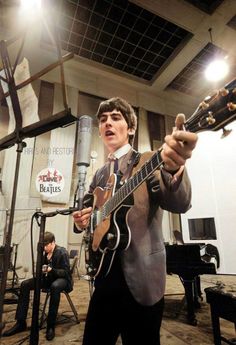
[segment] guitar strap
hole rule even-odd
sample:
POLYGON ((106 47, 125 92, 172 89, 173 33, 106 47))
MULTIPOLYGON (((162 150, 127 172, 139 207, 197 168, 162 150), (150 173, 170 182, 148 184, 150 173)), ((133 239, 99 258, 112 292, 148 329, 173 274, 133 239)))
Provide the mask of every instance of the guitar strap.
POLYGON ((122 180, 124 180, 128 179, 131 175, 133 168, 134 167, 138 164, 141 156, 141 153, 137 152, 139 151, 133 150, 130 158, 127 163, 127 166, 126 173, 123 175, 122 180))

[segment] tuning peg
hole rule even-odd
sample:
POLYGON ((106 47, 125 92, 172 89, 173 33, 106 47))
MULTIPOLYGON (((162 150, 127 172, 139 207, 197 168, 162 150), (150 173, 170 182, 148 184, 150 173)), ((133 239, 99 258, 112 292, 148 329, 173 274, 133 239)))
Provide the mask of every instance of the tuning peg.
POLYGON ((219 90, 220 95, 223 96, 227 96, 229 94, 229 90, 228 90, 224 88, 223 88, 219 90))
POLYGON ((208 108, 209 106, 209 104, 204 101, 203 101, 199 104, 200 105, 198 106, 204 110, 208 108))
POLYGON ((223 126, 223 130, 222 128, 223 132, 221 136, 222 139, 228 136, 232 131, 232 129, 225 129, 223 126))
POLYGON ((236 104, 231 102, 230 101, 227 105, 227 106, 229 110, 229 111, 233 111, 236 110, 236 104))
POLYGON ((208 125, 213 125, 215 122, 216 121, 214 117, 213 116, 212 112, 208 112, 208 115, 210 116, 206 117, 206 122, 207 120, 208 125))

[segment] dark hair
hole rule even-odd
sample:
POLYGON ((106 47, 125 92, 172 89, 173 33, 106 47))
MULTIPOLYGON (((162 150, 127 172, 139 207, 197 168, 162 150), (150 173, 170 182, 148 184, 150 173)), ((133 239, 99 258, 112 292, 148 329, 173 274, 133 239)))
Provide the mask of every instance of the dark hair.
POLYGON ((46 245, 55 241, 55 237, 53 233, 47 231, 46 233, 45 231, 44 238, 44 245, 46 245))
MULTIPOLYGON (((103 101, 100 103, 96 116, 99 120, 101 116, 104 112, 110 112, 114 110, 115 109, 118 111, 120 111, 128 125, 128 128, 133 130, 136 131, 137 125, 137 117, 132 106, 125 100, 119 97, 113 97, 113 98, 103 101)), ((134 136, 134 135, 129 136, 131 140, 132 143, 134 136)))

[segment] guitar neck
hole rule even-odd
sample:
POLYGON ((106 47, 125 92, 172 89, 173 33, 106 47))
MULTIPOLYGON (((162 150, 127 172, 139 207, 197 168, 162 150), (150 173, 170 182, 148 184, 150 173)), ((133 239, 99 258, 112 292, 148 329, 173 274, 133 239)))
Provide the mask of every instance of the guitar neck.
POLYGON ((134 175, 127 180, 127 182, 118 189, 112 198, 111 198, 103 205, 102 210, 103 217, 104 219, 110 215, 119 205, 123 203, 123 201, 137 189, 151 174, 163 164, 160 153, 161 153, 162 148, 155 153, 153 155, 134 175))
MULTIPOLYGON (((183 128, 187 131, 195 133, 209 130, 216 131, 222 128, 229 123, 235 120, 236 114, 236 81, 234 79, 223 88, 214 92, 211 96, 206 97, 203 102, 200 103, 198 107, 188 120, 184 123, 183 128)), ((160 168, 163 163, 160 153, 163 149, 159 149, 131 178, 129 178, 125 184, 121 186, 113 196, 103 205, 102 210, 103 219, 107 218, 111 213, 150 176, 156 169, 160 168)))

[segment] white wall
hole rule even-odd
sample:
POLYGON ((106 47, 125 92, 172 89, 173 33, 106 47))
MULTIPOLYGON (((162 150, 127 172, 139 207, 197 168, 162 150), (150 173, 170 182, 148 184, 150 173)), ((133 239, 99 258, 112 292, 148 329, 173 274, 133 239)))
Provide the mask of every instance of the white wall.
MULTIPOLYGON (((235 174, 236 162, 236 121, 227 126, 232 130, 231 134, 221 140, 222 131, 214 132, 205 132, 199 133, 199 141, 192 158, 187 165, 192 184, 193 197, 192 200, 192 208, 185 214, 181 216, 183 234, 185 242, 190 242, 189 238, 188 219, 195 218, 214 217, 216 226, 217 240, 205 241, 218 247, 221 264, 220 263, 219 273, 236 273, 236 262, 235 258, 236 248, 236 182, 235 174)), ((199 241, 190 241, 194 243, 199 241)))

